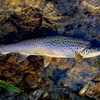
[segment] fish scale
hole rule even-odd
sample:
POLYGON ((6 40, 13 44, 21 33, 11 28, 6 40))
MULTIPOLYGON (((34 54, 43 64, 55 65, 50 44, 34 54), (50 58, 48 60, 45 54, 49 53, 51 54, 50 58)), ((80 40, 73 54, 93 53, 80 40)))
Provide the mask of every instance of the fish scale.
MULTIPOLYGON (((34 55, 35 52, 36 54, 36 52, 41 55, 42 55, 43 52, 44 52, 44 55, 46 55, 44 51, 43 51, 41 52, 38 51, 38 49, 42 49, 40 51, 43 49, 44 50, 52 51, 52 53, 57 51, 57 52, 59 55, 57 56, 64 57, 58 53, 61 53, 61 51, 66 50, 66 52, 69 52, 72 48, 73 50, 73 51, 77 49, 78 52, 81 48, 81 50, 89 43, 85 41, 84 41, 71 38, 64 37, 58 36, 59 37, 55 36, 57 37, 49 37, 36 39, 28 40, 16 43, 3 46, 1 47, 3 48, 1 48, 4 53, 7 54, 5 53, 16 52, 20 52, 25 53, 30 55, 34 55), (31 54, 30 51, 33 51, 31 54), (28 52, 25 52, 26 51, 28 52)), ((54 55, 50 54, 51 55, 52 55, 51 57, 54 55)), ((68 55, 64 56, 67 57, 67 56, 68 55)), ((48 53, 47 55, 49 55, 48 53)))
POLYGON ((96 48, 93 48, 93 49, 89 47, 90 42, 85 40, 75 38, 60 36, 55 36, 51 37, 47 37, 35 39, 23 41, 17 43, 6 45, 1 46, 0 49, 2 55, 4 54, 16 52, 20 54, 22 54, 26 57, 25 58, 23 57, 22 56, 23 60, 29 56, 30 55, 38 55, 51 57, 66 58, 76 58, 74 59, 79 60, 84 58, 88 58, 100 55, 100 49, 96 48))

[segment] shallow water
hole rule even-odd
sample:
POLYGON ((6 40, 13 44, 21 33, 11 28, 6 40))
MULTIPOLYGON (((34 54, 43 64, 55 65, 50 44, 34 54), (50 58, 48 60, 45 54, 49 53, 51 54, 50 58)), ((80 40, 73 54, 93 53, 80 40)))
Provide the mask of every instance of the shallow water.
MULTIPOLYGON (((98 0, 57 0, 32 0, 30 1, 26 0, 22 1, 18 0, 1 0, 0 3, 1 10, 0 11, 0 43, 3 44, 8 44, 13 43, 24 40, 29 39, 41 37, 60 35, 69 36, 77 38, 83 38, 87 40, 91 40, 96 39, 96 41, 99 41, 100 35, 100 22, 99 18, 100 8, 100 1, 98 0)), ((43 59, 45 59, 41 56, 31 56, 29 57, 24 61, 20 63, 16 62, 17 56, 16 54, 10 54, 0 57, 0 79, 7 81, 21 88, 27 93, 29 94, 29 99, 32 100, 37 100, 41 99, 46 100, 67 100, 91 100, 89 99, 95 100, 99 100, 100 98, 100 57, 90 58, 92 59, 86 59, 80 62, 77 62, 73 59, 53 59, 49 65, 48 67, 44 68, 43 65, 43 59)), ((13 100, 19 99, 22 100, 26 100, 28 99, 21 94, 18 94, 10 93, 1 88, 0 93, 1 100, 6 100, 6 98, 13 100)))

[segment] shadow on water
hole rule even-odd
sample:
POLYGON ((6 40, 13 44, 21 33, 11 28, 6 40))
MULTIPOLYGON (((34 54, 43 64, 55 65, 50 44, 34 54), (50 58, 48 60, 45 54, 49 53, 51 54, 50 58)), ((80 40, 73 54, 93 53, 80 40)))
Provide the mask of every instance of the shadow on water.
POLYGON ((55 68, 52 73, 52 77, 50 79, 55 83, 57 83, 59 80, 67 77, 66 72, 67 74, 68 68, 66 69, 62 69, 64 70, 57 68, 55 68))
POLYGON ((39 38, 50 36, 58 36, 58 32, 53 30, 48 29, 44 28, 46 29, 36 29, 34 32, 30 31, 24 32, 20 32, 16 33, 15 31, 15 33, 11 32, 6 35, 5 34, 2 38, 1 36, 0 43, 1 44, 7 44, 16 43, 16 42, 30 39, 39 38))

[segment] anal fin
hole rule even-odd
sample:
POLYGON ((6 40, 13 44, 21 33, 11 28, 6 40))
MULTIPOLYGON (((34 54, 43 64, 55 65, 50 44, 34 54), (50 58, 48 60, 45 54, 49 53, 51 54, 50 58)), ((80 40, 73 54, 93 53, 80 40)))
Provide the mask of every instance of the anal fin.
POLYGON ((29 55, 25 54, 20 54, 22 53, 18 54, 17 59, 16 61, 19 62, 21 62, 26 59, 29 55))
POLYGON ((48 56, 44 57, 44 67, 46 67, 50 64, 51 60, 51 57, 46 57, 48 56))

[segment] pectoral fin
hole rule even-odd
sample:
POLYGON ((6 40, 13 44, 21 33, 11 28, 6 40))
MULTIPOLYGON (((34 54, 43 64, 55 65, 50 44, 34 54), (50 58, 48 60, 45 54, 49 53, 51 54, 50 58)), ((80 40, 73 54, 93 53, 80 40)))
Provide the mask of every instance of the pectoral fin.
POLYGON ((82 56, 78 53, 76 53, 75 58, 76 61, 80 62, 83 58, 83 56, 82 56))
POLYGON ((29 55, 23 54, 18 54, 17 59, 16 61, 19 62, 21 62, 26 59, 29 55))
POLYGON ((44 57, 44 67, 46 67, 50 64, 51 60, 51 57, 44 57))

